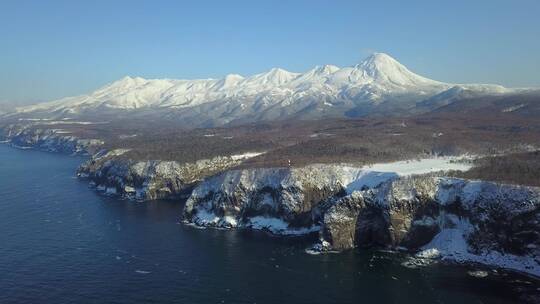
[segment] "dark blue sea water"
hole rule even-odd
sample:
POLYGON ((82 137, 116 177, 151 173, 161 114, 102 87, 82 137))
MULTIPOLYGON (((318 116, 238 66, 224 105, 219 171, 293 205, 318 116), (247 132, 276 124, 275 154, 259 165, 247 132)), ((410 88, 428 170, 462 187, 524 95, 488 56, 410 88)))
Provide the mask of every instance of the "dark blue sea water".
POLYGON ((519 296, 536 294, 536 282, 527 277, 490 272, 487 278, 476 278, 467 274, 468 267, 436 265, 419 269, 411 269, 400 265, 406 257, 402 255, 362 250, 315 256, 304 253, 311 240, 272 237, 261 232, 202 230, 177 223, 183 202, 158 201, 145 203, 118 200, 98 195, 83 182, 74 178, 74 171, 83 158, 26 150, 19 150, 0 144, 0 303, 327 303, 511 303, 520 301, 519 296))

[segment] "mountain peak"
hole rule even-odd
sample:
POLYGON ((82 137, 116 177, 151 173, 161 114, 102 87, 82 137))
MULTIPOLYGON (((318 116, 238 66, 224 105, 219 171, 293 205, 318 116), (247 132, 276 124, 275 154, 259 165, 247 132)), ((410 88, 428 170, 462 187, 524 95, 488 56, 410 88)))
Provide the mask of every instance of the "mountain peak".
POLYGON ((385 53, 380 52, 377 52, 373 53, 363 61, 380 62, 397 62, 397 60, 391 56, 385 53))
POLYGON ((385 53, 374 53, 355 66, 372 72, 387 70, 386 71, 398 69, 407 69, 395 59, 385 53))
POLYGON ((225 77, 225 78, 230 79, 243 79, 244 77, 242 75, 238 74, 227 74, 225 77))
POLYGON ((141 77, 132 77, 128 75, 114 82, 113 83, 113 84, 120 85, 138 85, 147 81, 145 79, 141 77))
POLYGON ((406 67, 392 57, 384 53, 374 53, 358 64, 354 68, 356 77, 369 82, 374 81, 380 85, 387 86, 413 87, 434 86, 443 85, 436 81, 431 80, 418 75, 412 72, 406 67))
POLYGON ((339 70, 339 67, 333 65, 329 65, 328 64, 321 66, 317 66, 314 68, 314 72, 317 74, 326 75, 331 74, 339 70))
POLYGON ((285 83, 291 80, 297 76, 298 75, 297 73, 293 73, 283 69, 279 68, 272 68, 268 72, 261 74, 259 74, 252 77, 255 79, 259 79, 264 83, 269 82, 278 85, 285 83))
POLYGON ((144 78, 140 77, 134 77, 127 75, 125 76, 119 80, 122 81, 136 81, 145 80, 144 78))
POLYGON ((284 69, 276 67, 272 68, 271 68, 268 73, 270 75, 285 75, 292 74, 292 73, 284 69))
POLYGON ((216 88, 221 89, 225 89, 230 88, 234 86, 239 82, 244 79, 244 77, 238 74, 227 74, 223 79, 219 80, 216 84, 216 88))

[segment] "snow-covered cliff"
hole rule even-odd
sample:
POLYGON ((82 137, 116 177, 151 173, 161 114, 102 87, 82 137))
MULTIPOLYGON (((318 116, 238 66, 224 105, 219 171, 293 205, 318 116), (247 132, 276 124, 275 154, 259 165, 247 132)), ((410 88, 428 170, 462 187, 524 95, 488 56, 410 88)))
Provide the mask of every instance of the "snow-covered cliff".
POLYGON ((222 156, 209 159, 204 159, 189 163, 182 163, 174 161, 164 161, 156 160, 136 161, 120 156, 130 150, 122 149, 117 149, 110 151, 101 151, 97 153, 89 160, 80 166, 77 173, 79 177, 88 178, 92 186, 95 186, 97 190, 112 195, 117 195, 138 200, 169 199, 189 194, 189 191, 194 184, 206 177, 240 164, 245 159, 258 155, 258 153, 248 153, 240 155, 222 156))
POLYGON ((91 154, 104 144, 103 141, 96 139, 82 139, 72 135, 68 132, 61 129, 46 128, 33 128, 31 124, 12 124, 0 129, 0 141, 7 143, 20 148, 32 148, 44 151, 65 153, 70 154, 91 154))
POLYGON ((318 164, 297 168, 262 168, 242 170, 232 170, 205 180, 194 189, 186 205, 185 215, 194 222, 202 225, 219 226, 236 226, 223 221, 234 217, 238 225, 248 225, 249 217, 253 217, 253 212, 258 216, 277 218, 292 224, 301 226, 314 225, 320 220, 320 216, 328 204, 320 203, 328 199, 332 200, 357 190, 373 188, 386 181, 395 179, 401 176, 405 176, 452 169, 456 170, 469 168, 469 164, 458 162, 459 158, 432 158, 410 161, 404 161, 360 167, 345 165, 326 165, 318 164), (213 211, 220 220, 206 221, 207 214, 198 215, 201 205, 204 212, 213 211), (243 207, 249 207, 248 217, 244 213, 243 207))
POLYGON ((286 234, 312 231, 318 223, 327 199, 344 194, 344 185, 349 184, 359 171, 356 167, 315 165, 309 167, 293 169, 285 168, 266 168, 228 171, 222 174, 210 178, 204 181, 194 189, 186 204, 184 212, 185 220, 203 226, 230 227, 246 226, 257 228, 267 228, 275 233, 286 234))
POLYGON ((417 255, 422 258, 431 258, 435 257, 460 262, 475 262, 510 268, 540 275, 540 188, 498 184, 482 181, 471 181, 453 178, 426 176, 414 176, 388 181, 375 188, 355 192, 338 200, 324 215, 321 233, 321 243, 316 247, 321 250, 340 250, 360 246, 384 246, 419 251, 417 255))
POLYGON ((320 241, 313 249, 319 252, 348 249, 359 246, 380 246, 419 252, 420 257, 436 256, 457 261, 470 261, 496 265, 520 270, 540 275, 540 189, 535 188, 440 177, 433 175, 414 175, 397 172, 381 172, 341 165, 313 165, 301 168, 289 168, 233 170, 207 179, 195 187, 185 206, 184 218, 186 222, 201 226, 232 228, 237 227, 267 230, 277 234, 302 234, 319 231, 320 241))

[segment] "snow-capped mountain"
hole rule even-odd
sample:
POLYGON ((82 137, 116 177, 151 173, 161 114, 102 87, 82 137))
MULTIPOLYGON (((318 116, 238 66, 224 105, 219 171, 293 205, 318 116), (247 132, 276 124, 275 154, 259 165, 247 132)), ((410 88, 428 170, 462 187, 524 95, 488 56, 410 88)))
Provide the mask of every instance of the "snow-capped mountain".
POLYGON ((304 73, 294 73, 276 67, 267 72, 246 77, 236 74, 230 74, 221 79, 176 80, 172 79, 149 79, 127 77, 123 78, 87 95, 66 98, 55 101, 16 109, 15 115, 36 115, 57 118, 112 114, 131 115, 158 114, 171 119, 177 118, 190 124, 219 125, 234 122, 279 119, 294 117, 305 118, 316 118, 325 116, 366 115, 378 109, 402 111, 412 108, 418 103, 435 96, 444 96, 445 91, 452 97, 463 89, 470 90, 484 94, 505 93, 508 89, 493 85, 456 85, 435 81, 415 74, 387 54, 375 53, 355 66, 340 68, 332 65, 318 66, 304 73))

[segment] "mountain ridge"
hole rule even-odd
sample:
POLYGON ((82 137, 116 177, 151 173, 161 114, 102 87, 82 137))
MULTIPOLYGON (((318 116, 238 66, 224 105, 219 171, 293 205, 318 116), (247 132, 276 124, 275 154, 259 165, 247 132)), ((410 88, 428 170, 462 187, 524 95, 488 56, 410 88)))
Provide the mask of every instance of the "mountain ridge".
MULTIPOLYGON (((172 119, 184 120, 190 124, 204 121, 204 125, 223 125, 232 121, 249 122, 260 120, 271 120, 294 117, 307 118, 338 117, 354 115, 369 115, 374 112, 387 111, 388 115, 407 114, 418 104, 435 96, 446 99, 444 92, 448 91, 447 98, 454 99, 461 93, 456 87, 486 95, 510 93, 515 91, 496 85, 472 84, 453 84, 436 81, 416 74, 390 56, 384 53, 375 53, 353 66, 340 68, 332 65, 317 66, 303 73, 297 73, 274 67, 268 71, 250 76, 242 76, 238 74, 229 74, 220 79, 196 79, 192 80, 160 79, 147 79, 127 76, 104 86, 89 94, 64 98, 59 100, 18 108, 9 116, 32 115, 54 118, 68 118, 119 113, 123 115, 161 113, 172 119)), ((444 100, 437 103, 445 104, 444 100)))

